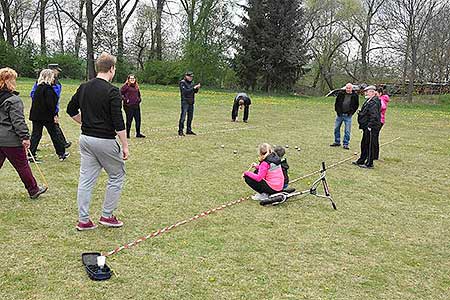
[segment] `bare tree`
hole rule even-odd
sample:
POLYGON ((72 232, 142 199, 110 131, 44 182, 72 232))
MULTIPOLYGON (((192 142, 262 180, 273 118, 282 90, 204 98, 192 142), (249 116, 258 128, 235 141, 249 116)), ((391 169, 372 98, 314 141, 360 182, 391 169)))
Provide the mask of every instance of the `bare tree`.
POLYGON ((404 83, 407 76, 408 80, 407 95, 408 102, 412 102, 412 98, 414 90, 414 84, 416 80, 419 57, 419 49, 423 46, 424 38, 430 23, 434 18, 442 9, 443 0, 388 0, 387 8, 384 14, 385 16, 384 22, 389 25, 384 37, 394 47, 404 55, 404 83))
POLYGON ((124 53, 124 28, 131 16, 134 12, 138 4, 139 0, 135 0, 134 3, 126 14, 127 5, 131 3, 131 0, 127 0, 123 1, 119 0, 115 0, 116 23, 117 25, 117 57, 119 61, 121 61, 124 53))
POLYGON ((6 41, 12 46, 14 46, 14 43, 12 29, 11 15, 10 10, 12 2, 8 0, 0 0, 0 3, 2 8, 3 18, 2 23, 2 27, 6 33, 6 41))
POLYGON ((88 78, 91 79, 95 77, 96 75, 94 63, 94 24, 95 20, 98 15, 104 8, 108 4, 109 0, 104 0, 101 4, 97 6, 95 11, 93 5, 93 0, 86 0, 85 4, 86 8, 86 20, 87 18, 86 26, 79 22, 79 18, 77 18, 70 13, 59 5, 59 9, 71 19, 83 32, 86 36, 87 58, 87 64, 88 78))
POLYGON ((308 5, 306 10, 307 18, 307 43, 317 66, 317 70, 312 87, 316 88, 320 80, 325 83, 328 89, 334 89, 333 76, 334 63, 338 56, 340 48, 352 39, 352 32, 348 33, 342 25, 345 20, 349 17, 341 12, 346 8, 336 1, 330 0, 321 1, 316 0, 314 1, 308 1, 308 5))
POLYGON ((373 38, 377 35, 380 27, 379 21, 376 17, 382 7, 386 2, 386 0, 360 0, 361 7, 359 11, 350 11, 351 16, 348 21, 343 23, 345 27, 359 46, 361 64, 361 68, 359 71, 359 81, 366 82, 368 78, 369 65, 370 59, 370 52, 381 48, 378 46, 372 47, 371 43, 373 38))
POLYGON ((45 28, 46 18, 46 12, 47 8, 48 0, 39 0, 39 15, 40 35, 40 49, 41 55, 46 55, 47 50, 46 41, 46 32, 45 28))

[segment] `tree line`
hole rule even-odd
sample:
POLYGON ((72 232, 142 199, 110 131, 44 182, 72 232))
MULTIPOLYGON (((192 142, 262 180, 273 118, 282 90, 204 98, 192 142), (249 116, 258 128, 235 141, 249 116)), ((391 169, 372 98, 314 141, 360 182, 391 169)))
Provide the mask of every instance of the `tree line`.
POLYGON ((88 78, 95 76, 94 59, 103 50, 118 56, 119 81, 129 72, 137 72, 143 81, 166 84, 175 83, 186 69, 191 69, 204 84, 221 87, 241 87, 249 89, 271 91, 323 91, 339 87, 346 81, 362 83, 393 83, 402 85, 410 100, 414 91, 414 84, 420 82, 449 82, 450 72, 450 2, 442 0, 224 0, 41 0, 0 0, 0 65, 10 65, 28 76, 51 59, 67 66, 69 77, 88 78), (39 42, 34 42, 33 35, 39 34, 39 42))

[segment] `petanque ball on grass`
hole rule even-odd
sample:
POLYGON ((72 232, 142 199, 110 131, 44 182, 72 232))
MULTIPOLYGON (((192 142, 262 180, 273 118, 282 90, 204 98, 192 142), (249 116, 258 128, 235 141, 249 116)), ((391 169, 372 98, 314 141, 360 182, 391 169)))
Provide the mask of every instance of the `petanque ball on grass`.
POLYGON ((224 145, 221 145, 221 148, 224 148, 224 145))
POLYGON ((295 146, 295 149, 298 149, 298 146, 295 146))
POLYGON ((354 152, 354 155, 357 155, 357 152, 354 152))
POLYGON ((289 145, 285 145, 285 148, 289 148, 289 145))
POLYGON ((239 151, 235 150, 233 152, 234 154, 238 154, 236 153, 239 151))

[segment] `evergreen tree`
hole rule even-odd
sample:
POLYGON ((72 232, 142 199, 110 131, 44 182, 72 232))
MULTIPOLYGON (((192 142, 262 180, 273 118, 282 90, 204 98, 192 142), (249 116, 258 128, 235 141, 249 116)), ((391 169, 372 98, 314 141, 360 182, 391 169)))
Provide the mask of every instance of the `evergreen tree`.
POLYGON ((266 91, 291 89, 301 74, 301 66, 305 64, 305 47, 303 43, 303 12, 301 0, 249 0, 245 10, 247 15, 243 17, 242 24, 238 29, 239 39, 239 47, 237 55, 237 72, 243 85, 248 88, 260 87, 266 91))

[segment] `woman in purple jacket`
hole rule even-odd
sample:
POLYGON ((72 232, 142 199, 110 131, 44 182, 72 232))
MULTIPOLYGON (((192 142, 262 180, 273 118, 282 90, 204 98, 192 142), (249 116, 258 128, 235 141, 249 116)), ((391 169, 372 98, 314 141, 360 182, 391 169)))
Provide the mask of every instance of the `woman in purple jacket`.
POLYGON ((127 76, 127 80, 120 90, 123 98, 123 105, 126 115, 126 126, 127 138, 130 138, 131 125, 134 117, 135 120, 136 134, 136 138, 145 138, 145 135, 141 134, 140 130, 141 124, 141 115, 140 108, 141 96, 138 84, 136 78, 133 74, 127 76))

